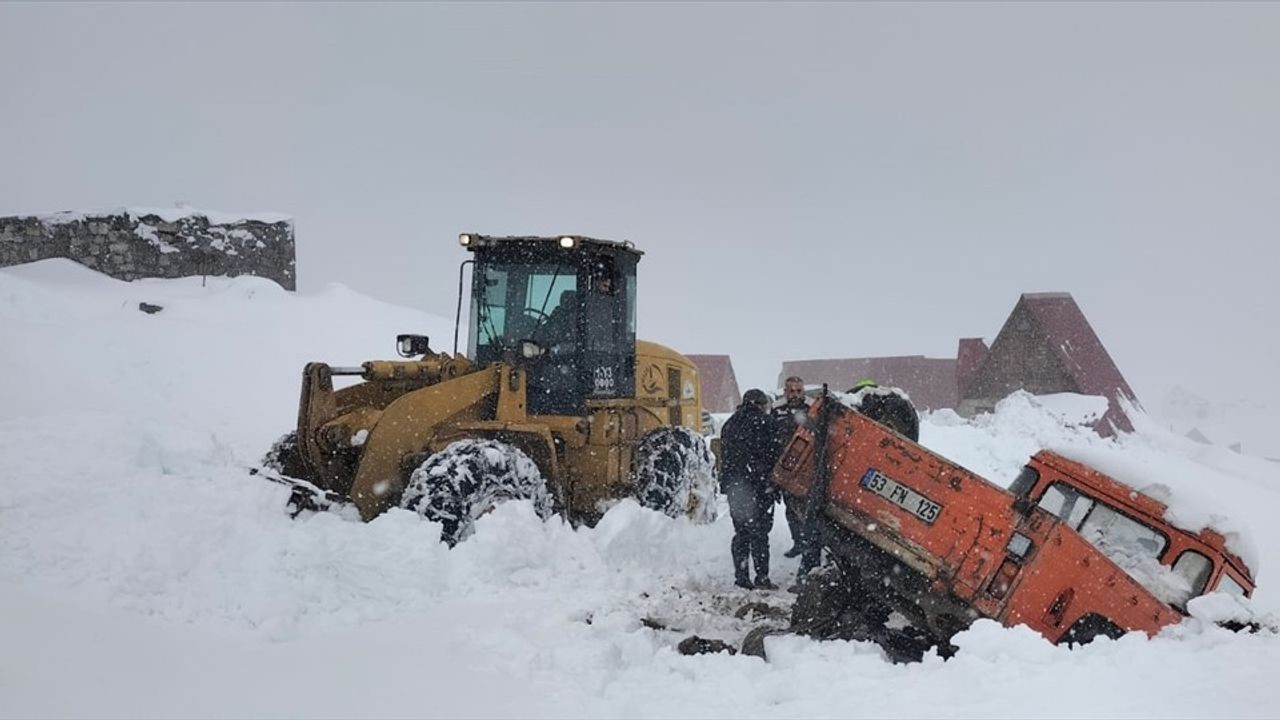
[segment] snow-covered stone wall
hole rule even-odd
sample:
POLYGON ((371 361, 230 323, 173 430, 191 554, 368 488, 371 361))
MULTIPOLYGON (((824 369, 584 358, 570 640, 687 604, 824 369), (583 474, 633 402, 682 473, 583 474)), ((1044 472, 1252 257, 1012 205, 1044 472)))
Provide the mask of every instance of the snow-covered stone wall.
POLYGON ((44 215, 0 217, 0 267, 57 257, 69 258, 112 277, 129 280, 146 277, 173 278, 197 275, 241 276, 251 275, 269 278, 288 290, 296 290, 294 229, 291 217, 275 214, 234 214, 210 212, 183 207, 171 209, 131 208, 88 213, 66 212, 44 215))

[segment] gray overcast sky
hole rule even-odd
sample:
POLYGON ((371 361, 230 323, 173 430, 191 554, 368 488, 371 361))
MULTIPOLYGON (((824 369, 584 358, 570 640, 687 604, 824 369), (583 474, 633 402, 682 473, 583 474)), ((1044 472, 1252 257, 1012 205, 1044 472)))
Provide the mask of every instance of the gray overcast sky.
POLYGON ((1280 222, 1280 4, 612 4, 90 4, 0 4, 0 213, 187 203, 208 209, 285 211, 296 216, 301 290, 339 281, 371 295, 452 315, 461 231, 508 234, 573 232, 636 242, 643 249, 640 332, 685 352, 730 352, 744 386, 773 384, 781 359, 898 354, 953 356, 958 336, 994 337, 1021 291, 1071 291, 1142 398, 1149 399, 1177 383, 1280 403, 1276 364, 1277 250, 1280 222))

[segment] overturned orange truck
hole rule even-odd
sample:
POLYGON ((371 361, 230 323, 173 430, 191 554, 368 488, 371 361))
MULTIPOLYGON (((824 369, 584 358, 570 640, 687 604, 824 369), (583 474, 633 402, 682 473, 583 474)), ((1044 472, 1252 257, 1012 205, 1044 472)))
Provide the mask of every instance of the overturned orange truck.
POLYGON ((845 637, 932 646, 948 653, 951 636, 982 616, 1009 625, 1025 624, 1056 643, 1087 642, 1100 635, 1115 637, 1135 629, 1151 634, 1182 617, 1189 599, 1211 590, 1249 596, 1255 587, 1251 571, 1214 530, 1187 531, 1165 520, 1165 505, 1089 467, 1046 450, 1034 455, 1008 491, 864 416, 829 395, 815 402, 806 423, 794 433, 775 469, 775 481, 794 498, 808 498, 809 519, 835 566, 803 585, 796 612, 815 613, 814 594, 844 593, 844 607, 816 611, 829 626, 840 616, 856 627, 845 637), (898 631, 866 627, 867 623, 883 624, 893 610, 900 614, 898 631))

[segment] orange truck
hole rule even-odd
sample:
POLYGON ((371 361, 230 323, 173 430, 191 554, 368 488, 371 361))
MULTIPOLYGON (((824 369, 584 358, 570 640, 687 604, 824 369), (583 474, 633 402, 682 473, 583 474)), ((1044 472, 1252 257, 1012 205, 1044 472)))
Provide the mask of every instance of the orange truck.
POLYGON ((1008 491, 877 423, 828 395, 817 401, 786 447, 775 469, 774 480, 795 499, 807 498, 808 518, 834 566, 818 581, 803 582, 796 612, 814 612, 813 592, 830 594, 836 583, 857 616, 883 623, 895 610, 900 629, 891 633, 866 628, 845 637, 916 640, 918 652, 934 644, 947 654, 951 636, 982 616, 1009 626, 1025 624, 1055 643, 1086 642, 1100 635, 1115 637, 1135 629, 1151 634, 1183 617, 1188 599, 1214 590, 1248 597, 1254 589, 1253 575, 1240 558, 1226 549, 1223 536, 1210 529, 1191 533, 1168 522, 1163 504, 1093 469, 1046 450, 1035 454, 1008 491))

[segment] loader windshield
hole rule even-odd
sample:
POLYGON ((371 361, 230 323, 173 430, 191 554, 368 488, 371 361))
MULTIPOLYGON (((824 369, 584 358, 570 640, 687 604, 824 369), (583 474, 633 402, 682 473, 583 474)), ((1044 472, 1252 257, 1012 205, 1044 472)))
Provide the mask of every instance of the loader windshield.
POLYGON ((475 357, 491 360, 500 358, 503 348, 513 348, 520 340, 534 340, 550 353, 561 354, 572 351, 575 344, 578 311, 576 269, 557 265, 485 264, 477 268, 476 292, 473 301, 473 330, 476 346, 472 351, 475 357))

